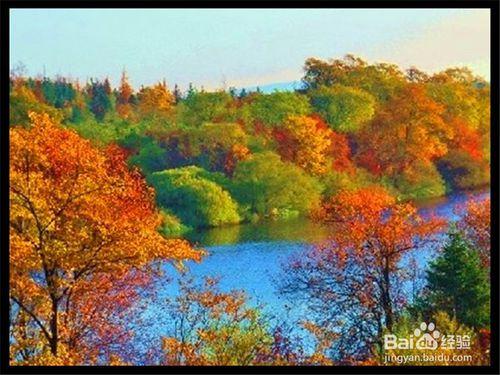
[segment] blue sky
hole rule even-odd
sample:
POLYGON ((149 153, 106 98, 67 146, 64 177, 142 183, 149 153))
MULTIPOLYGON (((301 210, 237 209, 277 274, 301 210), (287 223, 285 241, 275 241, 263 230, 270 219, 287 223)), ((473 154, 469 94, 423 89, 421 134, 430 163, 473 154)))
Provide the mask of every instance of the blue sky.
POLYGON ((171 85, 177 83, 184 87, 190 82, 208 89, 219 88, 224 85, 242 87, 301 79, 303 63, 307 57, 330 58, 352 53, 371 61, 395 62, 404 68, 414 65, 431 72, 450 66, 469 66, 478 74, 489 79, 489 10, 424 9, 374 10, 366 9, 236 9, 121 9, 13 9, 10 15, 10 59, 11 67, 22 61, 30 75, 41 74, 44 70, 48 76, 62 75, 83 80, 92 77, 109 77, 112 83, 117 83, 122 70, 126 69, 134 86, 154 83, 164 78, 171 85))

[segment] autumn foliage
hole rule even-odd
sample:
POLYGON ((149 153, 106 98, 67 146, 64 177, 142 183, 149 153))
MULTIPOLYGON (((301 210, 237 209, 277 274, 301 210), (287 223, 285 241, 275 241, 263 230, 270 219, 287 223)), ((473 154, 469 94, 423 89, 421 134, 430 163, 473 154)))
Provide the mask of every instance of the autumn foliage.
POLYGON ((447 150, 447 140, 453 137, 454 131, 441 117, 445 108, 428 97, 423 86, 410 85, 388 103, 378 114, 370 124, 360 135, 360 142, 363 146, 359 154, 360 161, 375 173, 382 173, 391 175, 400 174, 413 166, 416 161, 420 161, 424 163, 429 163, 437 158, 446 154, 447 150))
POLYGON ((384 329, 391 330, 396 319, 398 311, 406 304, 399 285, 408 277, 401 263, 402 258, 415 251, 425 243, 429 243, 435 234, 444 228, 445 222, 438 218, 423 219, 411 203, 399 203, 384 188, 372 187, 350 191, 343 191, 337 194, 316 213, 316 219, 332 225, 332 238, 320 244, 305 254, 291 261, 289 270, 282 287, 284 293, 292 296, 304 298, 314 311, 330 311, 330 314, 321 314, 322 318, 318 324, 328 331, 340 333, 340 337, 331 344, 337 354, 343 357, 350 357, 356 360, 366 360, 372 356, 373 344, 378 343, 384 329))
POLYGON ((322 119, 318 117, 296 116, 290 116, 284 123, 282 127, 275 129, 275 137, 278 144, 278 150, 284 159, 292 161, 304 169, 314 175, 321 175, 332 169, 343 170, 349 167, 350 163, 350 148, 344 136, 336 133, 329 128, 322 119))
POLYGON ((367 62, 350 54, 341 59, 306 59, 301 87, 293 91, 266 93, 233 88, 210 91, 191 85, 183 92, 177 84, 172 92, 165 81, 134 89, 125 71, 115 89, 108 79, 91 79, 83 83, 69 79, 12 75, 10 82, 10 186, 9 190, 10 362, 15 365, 114 365, 143 363, 169 365, 380 365, 382 336, 387 332, 409 333, 408 315, 434 317, 445 327, 472 334, 477 365, 489 361, 489 311, 476 302, 489 294, 491 200, 470 198, 457 212, 457 224, 421 213, 419 201, 490 186, 490 84, 465 68, 452 68, 430 75, 413 67, 404 72, 395 64, 367 62), (277 280, 281 294, 307 309, 307 319, 295 320, 293 329, 303 331, 311 340, 307 353, 285 324, 271 324, 260 307, 252 305, 244 292, 221 290, 213 278, 182 286, 176 300, 167 302, 161 318, 170 317, 175 329, 157 336, 157 343, 147 342, 152 358, 140 358, 133 341, 145 326, 143 302, 158 288, 154 283, 170 261, 183 273, 186 261, 201 261, 205 252, 183 239, 210 228, 259 222, 265 228, 272 221, 311 220, 327 234, 327 239, 313 244, 284 263, 283 280, 277 280), (416 257, 439 256, 439 268, 419 269, 416 257), (465 321, 458 313, 475 308, 482 319, 465 321), (447 230, 458 236, 455 245, 446 245, 443 239, 447 230))
POLYGON ((491 199, 485 199, 481 201, 476 201, 472 200, 468 202, 465 208, 465 213, 458 224, 459 229, 463 231, 467 239, 468 238, 478 251, 482 262, 485 268, 489 269, 490 265, 491 251, 491 234, 490 230, 491 226, 491 199))
POLYGON ((114 337, 123 335, 119 322, 124 310, 133 303, 136 289, 146 283, 155 260, 167 259, 179 263, 186 259, 200 260, 201 253, 192 249, 186 241, 164 239, 156 230, 161 223, 152 198, 152 193, 138 173, 129 171, 126 165, 123 152, 114 146, 100 151, 73 132, 54 124, 47 115, 30 114, 32 123, 29 129, 13 128, 10 133, 10 277, 10 294, 15 321, 20 318, 24 323, 14 326, 13 334, 16 339, 11 358, 14 362, 29 363, 50 352, 52 356, 77 360, 97 360, 97 354, 105 353, 114 337), (92 356, 92 351, 82 350, 92 342, 100 343, 92 349, 98 351, 93 358, 82 358, 78 356, 92 356))

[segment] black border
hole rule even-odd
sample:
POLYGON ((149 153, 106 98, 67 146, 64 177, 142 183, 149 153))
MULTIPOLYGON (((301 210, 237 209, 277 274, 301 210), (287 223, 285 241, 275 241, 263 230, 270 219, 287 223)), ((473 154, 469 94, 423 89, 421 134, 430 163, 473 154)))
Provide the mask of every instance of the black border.
POLYGON ((0 276, 1 282, 0 373, 51 373, 55 374, 66 373, 155 373, 230 373, 234 372, 247 373, 267 372, 286 373, 385 373, 389 374, 400 373, 484 373, 499 374, 499 366, 499 230, 499 118, 499 0, 443 0, 435 1, 421 0, 342 0, 282 1, 276 0, 267 2, 259 0, 232 3, 215 0, 210 2, 143 0, 48 0, 44 1, 28 0, 5 0, 0 2, 1 12, 0 26, 1 44, 1 112, 0 138, 1 164, 1 231, 0 276), (8 285, 9 278, 8 253, 9 245, 8 232, 9 180, 8 161, 9 131, 8 120, 9 102, 8 98, 9 84, 9 10, 15 8, 236 8, 236 6, 248 8, 412 8, 477 8, 490 9, 491 32, 491 66, 490 70, 491 94, 491 214, 492 246, 491 271, 491 366, 315 366, 311 367, 299 366, 268 366, 264 367, 226 366, 130 366, 63 366, 59 367, 37 366, 9 366, 9 304, 8 285))

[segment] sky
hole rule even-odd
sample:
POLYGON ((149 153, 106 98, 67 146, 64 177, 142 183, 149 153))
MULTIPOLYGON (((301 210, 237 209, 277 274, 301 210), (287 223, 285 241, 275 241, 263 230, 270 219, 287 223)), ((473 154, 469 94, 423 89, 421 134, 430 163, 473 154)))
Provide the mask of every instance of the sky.
POLYGON ((428 72, 435 72, 451 66, 468 66, 477 74, 489 80, 490 58, 490 17, 488 9, 225 9, 11 9, 10 14, 10 68, 23 64, 28 75, 35 76, 44 73, 51 77, 59 75, 85 81, 91 77, 102 78, 109 77, 112 84, 118 84, 122 70, 126 70, 133 86, 149 85, 164 79, 172 87, 176 82, 183 89, 191 82, 198 87, 202 86, 208 90, 227 87, 245 87, 298 80, 302 77, 304 61, 310 57, 326 59, 339 58, 350 52, 371 62, 392 62, 404 69, 415 66, 428 72))

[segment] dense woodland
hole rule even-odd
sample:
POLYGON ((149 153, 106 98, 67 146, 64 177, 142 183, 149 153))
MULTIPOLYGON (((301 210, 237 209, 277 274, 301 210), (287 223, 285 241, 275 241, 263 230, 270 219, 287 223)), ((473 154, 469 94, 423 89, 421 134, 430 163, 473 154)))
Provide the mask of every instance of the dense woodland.
POLYGON ((92 79, 84 83, 63 78, 29 77, 13 71, 10 82, 10 178, 11 362, 18 364, 150 364, 216 365, 381 364, 381 340, 385 332, 407 333, 423 319, 471 336, 475 365, 489 362, 489 313, 490 201, 471 201, 460 209, 461 220, 451 224, 438 217, 421 218, 414 202, 459 191, 489 187, 490 174, 490 84, 464 68, 454 68, 430 75, 415 68, 404 71, 389 63, 371 64, 349 55, 341 59, 326 61, 310 58, 305 63, 302 89, 292 92, 265 93, 234 89, 207 91, 190 86, 186 93, 163 82, 133 90, 124 71, 119 87, 112 88, 108 79, 92 79), (205 252, 182 238, 186 233, 204 228, 268 220, 286 220, 302 215, 334 227, 331 238, 291 260, 279 288, 285 297, 306 299, 316 316, 310 321, 297 322, 312 334, 317 344, 314 353, 305 353, 284 326, 273 324, 239 292, 219 290, 216 279, 184 281, 181 296, 164 307, 180 328, 175 336, 162 338, 162 344, 139 355, 131 344, 137 333, 128 328, 142 308, 139 302, 148 292, 162 262, 172 261, 183 273, 185 260, 203 261, 205 252), (410 299, 397 287, 412 277, 400 260, 423 246, 435 246, 439 254, 428 268, 424 286, 410 299))

